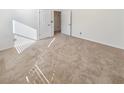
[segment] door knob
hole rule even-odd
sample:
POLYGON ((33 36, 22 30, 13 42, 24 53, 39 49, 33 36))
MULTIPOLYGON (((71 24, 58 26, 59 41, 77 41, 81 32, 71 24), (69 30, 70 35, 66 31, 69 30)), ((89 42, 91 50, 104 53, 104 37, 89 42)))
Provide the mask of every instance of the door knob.
POLYGON ((52 19, 51 22, 52 23, 53 23, 52 19))
POLYGON ((50 26, 50 24, 47 25, 50 26))

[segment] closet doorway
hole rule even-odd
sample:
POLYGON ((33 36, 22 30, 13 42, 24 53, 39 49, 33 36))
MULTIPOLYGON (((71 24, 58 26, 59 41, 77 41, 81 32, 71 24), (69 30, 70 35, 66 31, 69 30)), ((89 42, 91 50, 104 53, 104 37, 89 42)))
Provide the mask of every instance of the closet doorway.
POLYGON ((54 35, 59 34, 57 33, 61 33, 61 11, 54 11, 54 35))

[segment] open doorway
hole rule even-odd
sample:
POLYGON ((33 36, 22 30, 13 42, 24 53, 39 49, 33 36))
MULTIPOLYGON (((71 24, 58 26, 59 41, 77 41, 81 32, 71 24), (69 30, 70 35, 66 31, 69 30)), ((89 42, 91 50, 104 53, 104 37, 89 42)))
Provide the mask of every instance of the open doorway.
POLYGON ((57 34, 61 33, 67 35, 69 35, 70 37, 71 33, 71 11, 69 10, 41 10, 43 9, 39 10, 39 15, 38 13, 39 17, 39 24, 38 22, 39 26, 39 30, 38 30, 39 32, 38 33, 39 39, 42 39, 52 37, 57 34))
POLYGON ((61 11, 54 11, 54 35, 55 35, 61 32, 61 11))

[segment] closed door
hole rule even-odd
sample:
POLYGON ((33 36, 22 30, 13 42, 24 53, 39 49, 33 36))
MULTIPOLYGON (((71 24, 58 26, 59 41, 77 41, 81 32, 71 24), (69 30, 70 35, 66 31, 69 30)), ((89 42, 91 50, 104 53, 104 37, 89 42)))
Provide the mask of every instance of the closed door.
POLYGON ((52 11, 50 10, 40 10, 40 23, 39 21, 40 27, 40 34, 39 32, 40 36, 40 39, 47 38, 47 37, 51 37, 52 35, 52 25, 51 21, 52 17, 52 11))
POLYGON ((67 35, 71 35, 71 11, 69 10, 63 10, 61 13, 61 27, 62 33, 67 35))

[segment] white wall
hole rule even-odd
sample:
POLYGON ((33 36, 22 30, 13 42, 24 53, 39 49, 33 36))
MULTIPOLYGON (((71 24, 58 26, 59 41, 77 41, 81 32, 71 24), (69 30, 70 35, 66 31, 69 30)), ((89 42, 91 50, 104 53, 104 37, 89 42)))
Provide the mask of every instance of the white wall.
POLYGON ((38 28, 39 25, 38 26, 39 23, 39 10, 37 9, 14 9, 14 14, 13 19, 26 25, 31 27, 35 29, 39 29, 39 26, 38 28))
POLYGON ((39 24, 39 10, 37 9, 15 9, 14 12, 13 20, 16 20, 12 23, 14 23, 13 26, 14 24, 13 28, 14 26, 13 30, 14 29, 16 34, 21 35, 25 37, 37 40, 38 38, 39 24))
MULTIPOLYGON (((0 9, 0 51, 5 49, 13 47, 14 43, 13 39, 14 40, 13 30, 12 30, 13 28, 12 21, 15 20, 24 24, 23 26, 21 27, 26 27, 26 28, 28 27, 24 26, 25 25, 29 26, 33 29, 39 30, 39 17, 38 13, 39 15, 39 10, 37 9, 0 9)), ((29 31, 29 30, 30 29, 26 30, 29 31)), ((20 28, 19 29, 20 31, 20 28)), ((38 34, 38 31, 37 32, 38 34)))
POLYGON ((72 36, 76 36, 77 37, 86 39, 97 42, 111 46, 124 49, 124 10, 72 10, 72 36), (80 34, 81 33, 83 34, 80 34))
POLYGON ((13 41, 14 37, 12 33, 12 10, 9 10, 5 9, 7 10, 1 9, 0 10, 0 51, 4 49, 5 49, 13 47, 14 43, 13 41))
POLYGON ((13 33, 14 33, 18 35, 26 37, 31 39, 35 40, 39 39, 37 37, 37 30, 20 22, 13 20, 13 33))

